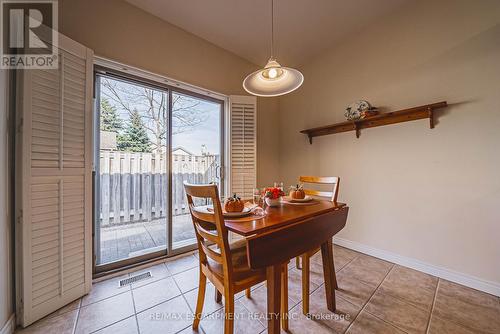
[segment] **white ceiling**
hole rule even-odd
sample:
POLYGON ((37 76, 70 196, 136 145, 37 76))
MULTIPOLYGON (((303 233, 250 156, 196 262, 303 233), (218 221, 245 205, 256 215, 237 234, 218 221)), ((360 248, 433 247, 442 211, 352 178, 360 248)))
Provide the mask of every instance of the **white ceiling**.
MULTIPOLYGON (((275 55, 280 63, 285 66, 298 66, 340 40, 345 36, 377 22, 384 15, 412 0, 275 0, 275 55)), ((125 0, 128 2, 179 27, 238 55, 258 65, 264 65, 269 57, 270 45, 271 0, 125 0)))

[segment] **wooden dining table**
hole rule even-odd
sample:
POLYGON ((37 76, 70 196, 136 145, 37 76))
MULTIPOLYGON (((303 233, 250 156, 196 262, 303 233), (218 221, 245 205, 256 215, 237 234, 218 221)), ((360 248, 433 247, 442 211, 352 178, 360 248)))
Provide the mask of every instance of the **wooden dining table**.
POLYGON ((255 269, 266 268, 267 284, 267 311, 268 333, 280 333, 281 270, 283 265, 295 257, 305 253, 310 250, 320 247, 322 255, 327 307, 329 311, 335 312, 334 269, 332 243, 332 237, 345 226, 349 209, 345 203, 317 200, 306 205, 281 203, 278 207, 269 207, 265 209, 266 214, 263 218, 225 220, 225 226, 232 232, 245 237, 247 245, 247 255, 249 266, 255 269))

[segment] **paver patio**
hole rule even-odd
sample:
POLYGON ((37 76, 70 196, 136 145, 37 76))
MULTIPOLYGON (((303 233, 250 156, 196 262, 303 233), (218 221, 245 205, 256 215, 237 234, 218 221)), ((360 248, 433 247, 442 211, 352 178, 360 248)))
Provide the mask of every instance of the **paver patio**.
MULTIPOLYGON (((167 239, 166 227, 167 228, 166 218, 152 220, 148 222, 141 222, 101 228, 100 232, 101 244, 101 257, 98 263, 102 264, 124 259, 153 251, 157 248, 161 249, 165 247, 167 239)), ((173 244, 174 248, 181 243, 195 238, 192 222, 189 214, 173 216, 173 244)))

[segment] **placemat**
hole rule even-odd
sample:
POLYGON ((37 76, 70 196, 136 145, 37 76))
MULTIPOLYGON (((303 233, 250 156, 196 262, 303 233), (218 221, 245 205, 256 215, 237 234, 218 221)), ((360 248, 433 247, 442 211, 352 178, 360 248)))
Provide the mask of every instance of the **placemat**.
MULTIPOLYGON (((264 218, 267 214, 266 212, 262 210, 262 214, 256 214, 252 213, 246 216, 240 217, 224 217, 224 221, 237 222, 244 222, 251 221, 264 218)), ((196 210, 200 212, 207 213, 212 213, 213 215, 213 208, 209 206, 202 206, 200 207, 195 207, 196 210)))
POLYGON ((267 216, 267 214, 265 211, 264 214, 260 215, 251 214, 247 216, 236 218, 232 217, 224 218, 225 221, 234 222, 246 222, 261 219, 267 216))

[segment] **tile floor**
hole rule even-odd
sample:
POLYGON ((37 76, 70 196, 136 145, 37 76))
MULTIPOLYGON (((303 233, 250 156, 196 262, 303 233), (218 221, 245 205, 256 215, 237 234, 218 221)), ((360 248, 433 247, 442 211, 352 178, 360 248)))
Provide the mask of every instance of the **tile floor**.
MULTIPOLYGON (((352 334, 389 333, 428 333, 433 334, 500 333, 500 298, 488 294, 340 247, 334 245, 334 256, 340 290, 336 292, 337 310, 334 314, 326 310, 320 254, 315 256, 311 265, 311 279, 310 318, 303 316, 301 312, 301 274, 291 262, 289 274, 290 333, 348 333, 352 334)), ((118 288, 118 280, 128 275, 96 283, 90 294, 70 304, 27 328, 15 333, 59 333, 63 334, 96 333, 131 334, 163 333, 192 333, 191 320, 197 297, 198 271, 196 254, 182 257, 138 271, 152 270, 152 278, 122 288, 118 288)), ((235 333, 265 333, 266 287, 262 284, 253 288, 252 296, 249 300, 240 292, 235 303, 235 333)), ((214 287, 209 284, 199 333, 223 333, 223 307, 214 301, 214 287)))

